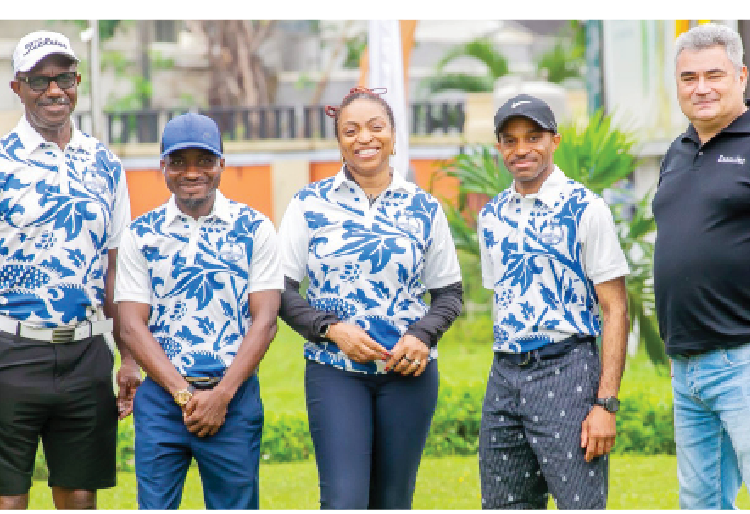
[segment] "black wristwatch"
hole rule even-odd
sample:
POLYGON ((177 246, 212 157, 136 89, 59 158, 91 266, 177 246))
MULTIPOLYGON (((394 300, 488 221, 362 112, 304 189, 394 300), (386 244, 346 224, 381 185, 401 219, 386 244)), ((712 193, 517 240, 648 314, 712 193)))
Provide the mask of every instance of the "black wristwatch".
POLYGON ((334 323, 328 323, 321 326, 320 329, 319 333, 319 337, 323 339, 327 339, 328 332, 330 328, 334 323))
POLYGON ((611 413, 615 413, 619 410, 620 402, 615 396, 611 396, 604 398, 598 398, 595 400, 595 404, 603 407, 607 411, 611 413))

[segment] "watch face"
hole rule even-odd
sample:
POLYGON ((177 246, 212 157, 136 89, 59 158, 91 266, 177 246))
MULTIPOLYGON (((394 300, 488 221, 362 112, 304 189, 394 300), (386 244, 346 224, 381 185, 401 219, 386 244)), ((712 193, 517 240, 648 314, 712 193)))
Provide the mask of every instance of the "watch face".
POLYGON ((614 397, 609 397, 601 400, 600 406, 601 404, 608 412, 613 413, 617 412, 619 409, 619 400, 614 397))
POLYGON ((193 395, 187 390, 180 390, 175 393, 174 398, 175 402, 180 406, 185 406, 189 402, 193 395))

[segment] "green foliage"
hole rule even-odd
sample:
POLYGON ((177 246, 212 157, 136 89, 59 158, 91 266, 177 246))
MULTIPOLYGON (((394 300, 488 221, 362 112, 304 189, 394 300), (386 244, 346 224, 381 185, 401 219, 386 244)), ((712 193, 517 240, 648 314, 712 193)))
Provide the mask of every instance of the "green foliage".
POLYGON ((359 67, 360 63, 360 57, 366 46, 367 41, 364 33, 348 38, 345 42, 346 50, 346 54, 343 65, 344 68, 355 69, 359 67))
POLYGON ((539 75, 544 77, 550 82, 559 83, 568 78, 580 77, 582 68, 585 63, 585 30, 583 24, 577 20, 571 20, 569 25, 564 29, 560 37, 565 38, 565 42, 558 40, 552 49, 542 55, 537 61, 537 70, 539 75))
POLYGON ((286 462, 304 460, 313 455, 313 447, 309 432, 306 414, 274 414, 265 418, 261 447, 261 458, 268 462, 286 462))
POLYGON ((557 42, 553 48, 541 56, 537 62, 537 69, 540 75, 547 79, 550 82, 559 83, 568 78, 580 77, 580 67, 581 63, 573 60, 569 54, 568 47, 563 45, 561 42, 557 42))
MULTIPOLYGON (((585 126, 560 125, 561 142, 554 155, 555 162, 568 177, 581 183, 600 196, 606 190, 626 197, 630 194, 620 186, 631 175, 637 163, 632 151, 635 144, 633 136, 612 126, 612 118, 600 110, 592 115, 585 126)), ((629 311, 632 323, 637 326, 641 340, 653 363, 666 364, 667 360, 657 327, 652 275, 653 247, 650 236, 655 231, 655 222, 649 212, 650 195, 632 204, 616 204, 611 206, 620 242, 632 272, 626 279, 629 311)), ((477 268, 479 252, 475 223, 478 206, 469 207, 470 199, 480 194, 489 200, 511 184, 512 178, 494 149, 489 146, 478 146, 459 155, 443 167, 449 176, 457 177, 460 182, 457 206, 445 204, 445 212, 458 249, 474 256, 477 268)))
POLYGON ((472 92, 492 92, 496 79, 507 74, 509 70, 507 60, 490 39, 480 38, 469 42, 452 47, 437 64, 435 75, 423 81, 422 86, 427 88, 432 93, 449 89, 453 89, 472 92), (476 76, 459 73, 448 73, 443 70, 449 63, 461 57, 468 57, 482 62, 488 68, 485 76, 476 76))
POLYGON ((436 92, 448 90, 456 90, 468 92, 487 92, 492 91, 494 82, 493 78, 489 76, 479 76, 462 73, 450 73, 426 78, 422 85, 426 87, 432 92, 436 92))

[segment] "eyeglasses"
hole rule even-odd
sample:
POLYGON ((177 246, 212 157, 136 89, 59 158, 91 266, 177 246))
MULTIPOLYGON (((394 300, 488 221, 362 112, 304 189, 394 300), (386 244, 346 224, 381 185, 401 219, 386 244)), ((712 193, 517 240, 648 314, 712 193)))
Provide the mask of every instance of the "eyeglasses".
POLYGON ((72 71, 68 72, 64 72, 55 76, 46 76, 42 75, 18 77, 18 80, 27 83, 32 90, 39 92, 43 92, 47 90, 51 82, 54 81, 60 89, 67 89, 71 88, 76 84, 78 76, 77 72, 72 71))

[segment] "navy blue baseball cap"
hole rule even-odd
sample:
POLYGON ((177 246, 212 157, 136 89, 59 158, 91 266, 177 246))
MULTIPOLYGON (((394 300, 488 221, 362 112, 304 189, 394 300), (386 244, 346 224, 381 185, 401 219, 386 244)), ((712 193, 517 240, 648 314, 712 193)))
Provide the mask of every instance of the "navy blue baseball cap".
POLYGON ((499 108, 494 117, 495 136, 497 137, 500 130, 508 119, 517 116, 524 117, 534 122, 544 130, 557 133, 557 126, 554 114, 548 104, 539 98, 525 94, 519 94, 506 102, 499 108))
POLYGON ((163 131, 161 145, 161 158, 177 150, 189 148, 200 148, 208 150, 222 158, 222 147, 221 136, 218 126, 214 120, 204 115, 193 113, 188 113, 169 120, 163 131))

